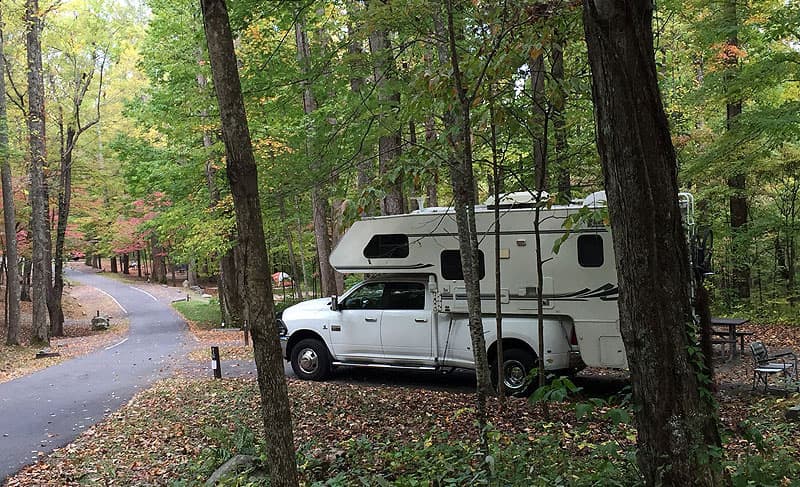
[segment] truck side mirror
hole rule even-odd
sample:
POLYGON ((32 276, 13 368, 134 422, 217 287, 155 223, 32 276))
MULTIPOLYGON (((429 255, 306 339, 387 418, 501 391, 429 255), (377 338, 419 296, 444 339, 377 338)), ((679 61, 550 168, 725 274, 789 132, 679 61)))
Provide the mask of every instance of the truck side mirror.
POLYGON ((337 295, 332 295, 331 298, 330 309, 333 311, 339 311, 340 308, 337 295))

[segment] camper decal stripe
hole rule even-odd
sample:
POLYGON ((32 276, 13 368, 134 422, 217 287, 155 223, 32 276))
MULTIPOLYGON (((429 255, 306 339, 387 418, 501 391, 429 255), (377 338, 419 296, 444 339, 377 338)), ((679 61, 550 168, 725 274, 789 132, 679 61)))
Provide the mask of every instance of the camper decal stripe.
MULTIPOLYGON (((567 233, 572 234, 589 233, 593 234, 598 233, 608 233, 607 229, 600 227, 597 228, 581 229, 568 232, 562 229, 552 230, 541 230, 539 234, 553 234, 562 235, 567 233)), ((458 233, 445 232, 429 233, 407 233, 408 237, 418 238, 429 237, 458 237, 458 233)), ((537 233, 533 230, 528 231, 501 231, 500 234, 505 236, 522 235, 534 235, 537 233)), ((494 235, 493 230, 480 235, 494 235)))
POLYGON ((368 272, 371 270, 394 270, 421 269, 433 267, 433 264, 423 264, 419 263, 421 264, 417 264, 402 266, 379 266, 371 265, 367 264, 362 266, 340 266, 336 267, 336 271, 356 271, 364 269, 368 272))
MULTIPOLYGON (((618 299, 619 290, 618 286, 610 283, 607 283, 595 289, 585 288, 571 293, 551 294, 543 294, 542 299, 548 301, 586 301, 590 299, 597 298, 603 301, 614 301, 618 299)), ((519 296, 511 295, 509 300, 516 301, 534 301, 539 298, 536 296, 519 296)), ((495 298, 495 294, 480 294, 481 300, 491 299, 495 298)), ((452 299, 454 294, 442 293, 441 296, 444 299, 452 299)), ((454 299, 466 299, 466 294, 456 294, 454 299)))

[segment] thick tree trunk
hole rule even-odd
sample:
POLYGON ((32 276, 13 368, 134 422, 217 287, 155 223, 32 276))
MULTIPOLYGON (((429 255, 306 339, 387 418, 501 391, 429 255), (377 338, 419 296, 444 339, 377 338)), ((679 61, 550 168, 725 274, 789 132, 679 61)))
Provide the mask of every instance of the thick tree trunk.
POLYGON ((45 176, 46 157, 45 152, 45 122, 44 95, 41 44, 42 19, 37 0, 27 0, 25 17, 28 76, 28 124, 30 151, 30 181, 31 229, 33 244, 33 254, 32 313, 33 333, 32 342, 37 345, 49 345, 50 320, 49 309, 52 297, 51 237, 50 236, 48 191, 45 176))
POLYGON ((130 257, 128 252, 125 252, 121 257, 122 271, 123 274, 128 275, 130 274, 130 257))
POLYGON ((112 255, 110 259, 111 272, 113 273, 117 273, 119 272, 118 268, 117 259, 116 255, 112 255))
MULTIPOLYGON (((370 51, 373 57, 374 73, 374 80, 378 94, 379 110, 379 125, 384 129, 394 126, 394 115, 399 108, 400 100, 400 93, 391 87, 391 80, 396 77, 394 59, 388 32, 384 30, 377 29, 369 35, 370 51)), ((379 174, 385 185, 386 194, 380 204, 382 214, 387 215, 402 214, 406 212, 402 173, 397 171, 402 145, 401 133, 399 127, 390 133, 379 138, 378 150, 379 174)), ((383 0, 371 0, 381 4, 383 0)))
POLYGON ((197 286, 198 282, 197 268, 197 264, 196 259, 192 258, 187 266, 187 285, 190 287, 197 286))
POLYGON ((137 277, 141 278, 142 276, 142 265, 143 265, 141 249, 136 251, 137 255, 137 277))
POLYGON ((638 440, 638 464, 647 485, 713 485, 717 484, 713 454, 719 451, 720 442, 713 403, 702 394, 698 373, 701 368, 689 354, 692 315, 689 295, 690 279, 687 247, 677 199, 677 164, 658 88, 653 52, 652 3, 632 2, 625 4, 600 0, 584 0, 584 25, 591 69, 599 152, 601 156, 611 222, 619 283, 620 326, 631 373, 638 440))
MULTIPOLYGON (((319 257, 321 286, 323 295, 328 296, 337 293, 336 273, 330 264, 329 259, 332 248, 327 220, 329 213, 329 206, 327 198, 324 194, 322 187, 319 183, 315 183, 311 191, 314 232, 317 250, 319 257)), ((295 24, 296 43, 298 51, 298 59, 304 76, 308 76, 311 62, 309 45, 303 16, 301 12, 295 24)), ((317 108, 317 104, 311 89, 310 82, 306 79, 304 83, 303 104, 306 115, 313 113, 317 108)), ((318 162, 312 162, 311 169, 317 173, 320 169, 318 162)))
MULTIPOLYGON (((6 320, 7 326, 6 345, 19 345, 20 317, 20 302, 21 292, 19 274, 19 257, 17 245, 15 207, 9 159, 8 124, 6 100, 4 96, 0 96, 0 177, 2 181, 4 227, 5 233, 6 285, 6 320)), ((3 32, 0 30, 0 94, 5 94, 5 72, 4 43, 3 32)), ((0 12, 0 29, 3 29, 2 12, 0 12)))
POLYGON ((274 311, 269 263, 264 235, 258 191, 258 178, 244 106, 230 26, 224 0, 201 0, 204 21, 215 88, 219 104, 226 155, 227 173, 234 201, 240 244, 243 250, 244 264, 242 268, 245 282, 249 324, 253 341, 261 400, 261 411, 266 434, 266 455, 270 476, 270 484, 278 487, 298 485, 290 406, 274 311))

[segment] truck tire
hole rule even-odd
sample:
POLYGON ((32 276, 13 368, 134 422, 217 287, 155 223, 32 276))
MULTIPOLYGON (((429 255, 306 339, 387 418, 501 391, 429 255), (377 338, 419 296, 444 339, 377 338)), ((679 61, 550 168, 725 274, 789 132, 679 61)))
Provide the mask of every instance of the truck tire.
MULTIPOLYGON (((532 382, 528 380, 528 376, 535 366, 536 360, 535 356, 529 351, 519 348, 512 348, 508 350, 504 350, 504 390, 507 395, 518 397, 527 397, 533 390, 533 386, 532 382)), ((492 380, 496 385, 498 376, 496 369, 496 362, 491 365, 492 375, 492 380)))
POLYGON ((298 378, 305 380, 323 381, 330 375, 331 366, 329 353, 324 343, 317 339, 309 338, 300 341, 292 348, 291 357, 291 363, 293 371, 298 378))

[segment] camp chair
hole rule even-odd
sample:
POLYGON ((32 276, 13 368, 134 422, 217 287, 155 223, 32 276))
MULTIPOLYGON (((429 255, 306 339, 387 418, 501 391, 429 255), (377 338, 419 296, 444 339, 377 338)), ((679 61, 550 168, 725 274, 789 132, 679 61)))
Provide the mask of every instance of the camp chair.
POLYGON ((797 369, 797 356, 792 352, 785 352, 773 355, 770 355, 765 345, 761 341, 750 342, 750 347, 753 357, 753 389, 755 389, 758 383, 763 382, 765 392, 767 391, 769 375, 778 374, 783 376, 785 380, 785 387, 787 387, 790 379, 795 377, 797 369))

